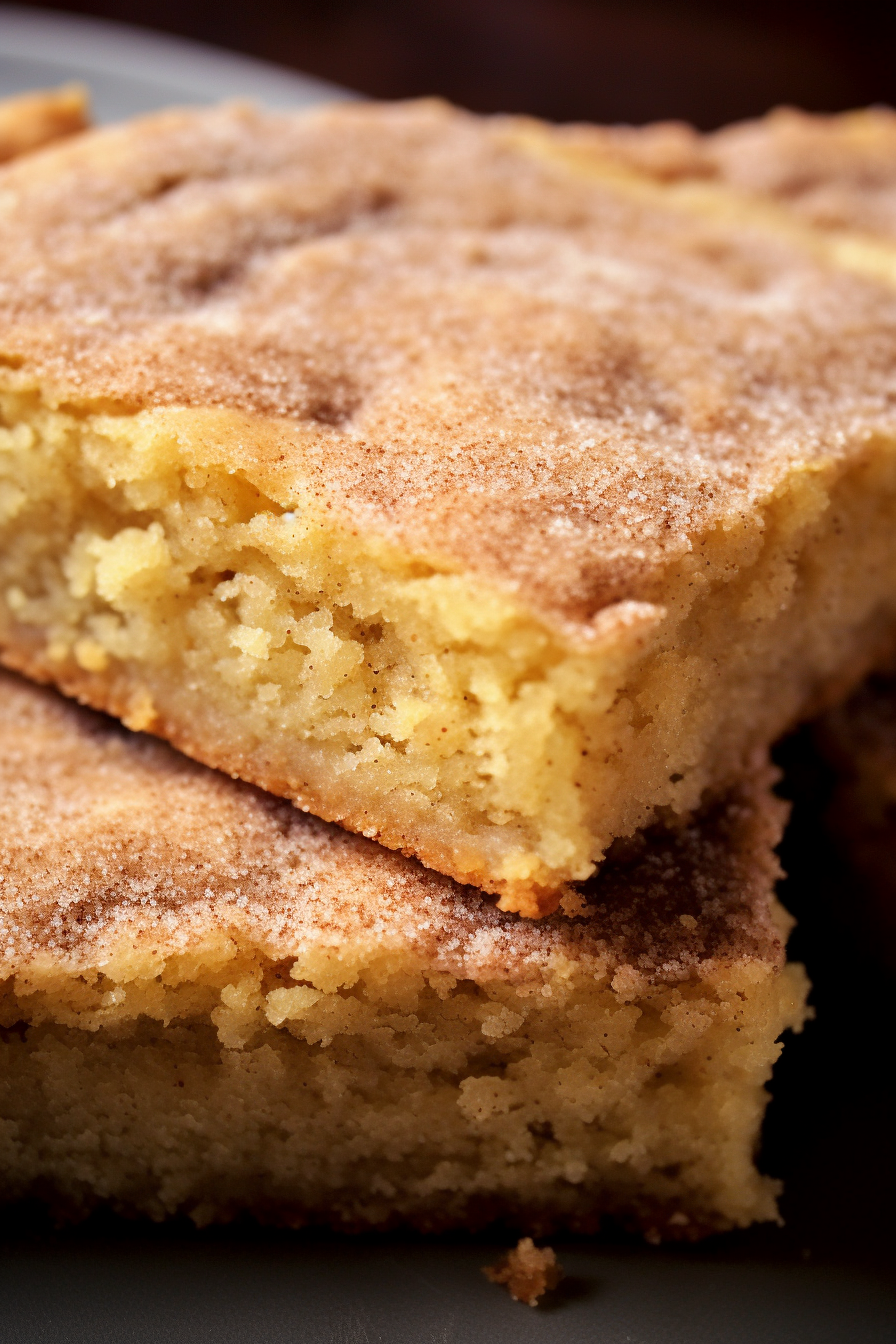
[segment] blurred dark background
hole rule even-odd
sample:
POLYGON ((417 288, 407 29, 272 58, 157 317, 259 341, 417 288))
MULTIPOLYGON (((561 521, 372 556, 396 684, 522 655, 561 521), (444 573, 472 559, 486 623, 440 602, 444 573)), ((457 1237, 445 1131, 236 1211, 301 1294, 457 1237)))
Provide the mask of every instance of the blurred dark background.
POLYGON ((520 111, 552 118, 640 122, 656 118, 684 117, 707 129, 785 102, 821 112, 876 102, 896 103, 896 2, 872 4, 864 0, 251 0, 55 0, 51 8, 130 22, 205 41, 325 77, 372 96, 394 98, 436 93, 478 111, 520 111))

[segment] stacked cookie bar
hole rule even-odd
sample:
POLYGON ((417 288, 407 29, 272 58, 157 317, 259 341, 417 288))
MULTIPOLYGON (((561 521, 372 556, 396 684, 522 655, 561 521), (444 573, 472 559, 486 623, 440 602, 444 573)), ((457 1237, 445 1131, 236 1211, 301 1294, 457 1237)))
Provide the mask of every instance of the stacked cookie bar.
POLYGON ((760 769, 677 830, 646 833, 601 867, 578 916, 529 921, 497 910, 482 894, 176 754, 5 673, 0 704, 0 912, 4 965, 0 1171, 7 1196, 50 1193, 61 1212, 83 1212, 99 1199, 156 1217, 185 1210, 200 1223, 245 1211, 285 1222, 322 1221, 349 1228, 407 1222, 432 1230, 502 1218, 539 1230, 559 1223, 592 1230, 607 1213, 652 1237, 690 1236, 775 1216, 776 1183, 756 1172, 752 1156, 780 1033, 803 1022, 806 985, 800 968, 783 964, 788 919, 772 896, 784 805, 770 795, 768 772, 760 769))
POLYGON ((783 959, 788 920, 773 899, 782 811, 766 761, 769 744, 794 724, 839 700, 892 653, 896 634, 896 292, 831 251, 815 229, 719 180, 695 190, 606 149, 609 133, 478 118, 429 102, 275 116, 242 105, 162 114, 23 158, 0 177, 0 653, 7 666, 123 721, 120 729, 11 676, 4 684, 0 911, 6 926, 2 1180, 14 1196, 47 1190, 65 1208, 108 1198, 119 1208, 218 1219, 241 1209, 292 1223, 458 1225, 502 1217, 527 1226, 596 1226, 607 1214, 654 1237, 693 1235, 775 1216, 774 1185, 752 1163, 779 1034, 804 1022, 806 979, 783 959))

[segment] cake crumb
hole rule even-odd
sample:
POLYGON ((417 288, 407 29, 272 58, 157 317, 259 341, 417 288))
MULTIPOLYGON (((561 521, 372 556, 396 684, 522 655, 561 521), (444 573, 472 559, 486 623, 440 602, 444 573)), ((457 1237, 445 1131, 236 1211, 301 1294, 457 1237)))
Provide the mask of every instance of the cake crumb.
POLYGON ((559 906, 565 916, 572 918, 591 916, 594 912, 593 907, 589 905, 581 894, 574 890, 569 890, 560 899, 559 906))
POLYGON ((557 1261, 555 1253, 550 1247, 537 1248, 531 1238, 521 1238, 515 1248, 511 1250, 494 1265, 483 1268, 483 1273, 493 1283, 505 1285, 512 1298, 534 1308, 545 1293, 556 1288, 563 1277, 563 1270, 557 1261))

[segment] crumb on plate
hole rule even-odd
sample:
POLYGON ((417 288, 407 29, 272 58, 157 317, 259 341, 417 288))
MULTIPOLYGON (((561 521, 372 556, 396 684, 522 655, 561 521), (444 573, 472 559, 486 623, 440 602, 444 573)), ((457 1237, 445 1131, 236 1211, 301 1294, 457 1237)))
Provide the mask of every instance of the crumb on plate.
POLYGON ((557 1288, 565 1272, 557 1261, 555 1253, 551 1247, 537 1248, 531 1238, 525 1237, 494 1265, 483 1268, 483 1273, 492 1282, 506 1287, 513 1299, 535 1307, 544 1294, 557 1288))

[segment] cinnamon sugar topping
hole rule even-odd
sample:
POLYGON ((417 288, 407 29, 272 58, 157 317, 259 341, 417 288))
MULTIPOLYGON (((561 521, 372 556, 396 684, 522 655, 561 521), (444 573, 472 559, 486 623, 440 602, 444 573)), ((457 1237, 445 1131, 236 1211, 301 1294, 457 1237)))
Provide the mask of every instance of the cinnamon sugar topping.
POLYGON ((269 420, 246 424, 237 459, 316 496, 344 519, 513 587, 544 613, 581 622, 618 597, 651 600, 659 571, 688 557, 697 533, 741 526, 794 467, 835 459, 896 422, 896 299, 853 277, 834 274, 782 238, 660 207, 522 147, 512 122, 480 120, 432 102, 392 107, 339 107, 311 115, 265 114, 244 106, 169 113, 98 133, 6 170, 1 179, 0 349, 15 381, 40 379, 68 404, 130 408, 171 404, 225 407, 269 420))

